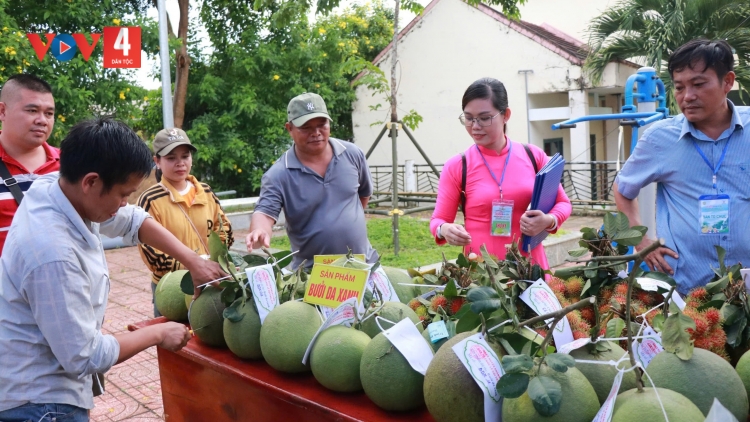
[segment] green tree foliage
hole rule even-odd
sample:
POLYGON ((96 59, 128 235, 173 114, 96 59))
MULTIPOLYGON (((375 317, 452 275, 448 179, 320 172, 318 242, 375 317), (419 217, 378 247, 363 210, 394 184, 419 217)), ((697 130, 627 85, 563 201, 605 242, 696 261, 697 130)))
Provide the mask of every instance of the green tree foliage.
POLYGON ((668 102, 673 112, 679 112, 674 100, 671 79, 665 67, 670 54, 683 44, 695 38, 724 39, 736 50, 735 70, 742 94, 747 95, 750 84, 750 18, 750 4, 745 0, 626 0, 610 8, 592 21, 589 28, 591 52, 585 65, 595 82, 600 80, 607 63, 614 60, 630 59, 658 70, 668 92, 668 102))
MULTIPOLYGON (((158 44, 155 22, 134 16, 145 16, 147 0, 0 0, 0 84, 13 74, 30 73, 41 77, 51 83, 56 104, 56 125, 49 142, 56 145, 63 139, 70 126, 83 119, 102 114, 111 114, 133 125, 140 117, 140 110, 146 94, 145 90, 135 84, 132 70, 103 68, 103 39, 99 40, 95 49, 88 61, 84 60, 79 51, 71 61, 59 62, 49 52, 39 61, 25 33, 86 33, 101 33, 104 26, 141 26, 143 50, 149 53, 154 53, 158 44)), ((43 34, 42 41, 47 42, 43 34)))
MULTIPOLYGON (((291 98, 304 92, 317 92, 324 98, 333 120, 332 136, 343 139, 352 138, 351 113, 355 95, 351 83, 360 69, 350 65, 352 60, 372 60, 390 41, 392 34, 392 12, 378 1, 365 6, 355 6, 340 13, 320 17, 314 24, 308 21, 306 8, 282 2, 260 11, 254 11, 250 5, 234 0, 206 0, 201 10, 201 20, 209 35, 213 50, 210 54, 191 50, 192 64, 188 90, 184 127, 199 151, 194 155, 194 174, 212 185, 215 190, 234 189, 241 195, 249 195, 258 191, 262 175, 292 142, 283 125, 287 121, 286 106, 291 98), (294 14, 288 24, 280 25, 278 19, 281 12, 294 14)), ((161 127, 161 103, 158 93, 145 110, 144 125, 153 133, 161 127)))

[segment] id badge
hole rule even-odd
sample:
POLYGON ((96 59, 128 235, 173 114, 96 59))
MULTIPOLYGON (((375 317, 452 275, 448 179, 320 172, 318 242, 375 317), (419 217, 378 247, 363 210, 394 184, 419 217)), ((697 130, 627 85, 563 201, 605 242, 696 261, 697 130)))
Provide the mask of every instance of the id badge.
POLYGON ((730 197, 725 194, 721 195, 704 195, 699 197, 699 214, 700 232, 703 234, 725 234, 729 233, 729 215, 730 197))
POLYGON ((514 201, 504 200, 494 200, 492 204, 492 211, 491 228, 490 232, 491 236, 496 236, 511 237, 511 229, 514 201))

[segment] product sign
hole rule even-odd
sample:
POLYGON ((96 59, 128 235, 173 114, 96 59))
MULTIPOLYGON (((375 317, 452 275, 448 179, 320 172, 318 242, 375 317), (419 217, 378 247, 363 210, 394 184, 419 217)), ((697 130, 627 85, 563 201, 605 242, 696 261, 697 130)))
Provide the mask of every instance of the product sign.
POLYGON ((358 269, 341 267, 322 264, 314 264, 305 290, 304 301, 307 303, 335 308, 348 299, 355 296, 361 303, 364 290, 370 271, 358 269))
POLYGON ((500 361, 489 345, 484 339, 481 333, 476 333, 451 347, 456 355, 476 382, 482 391, 484 396, 484 407, 485 421, 496 421, 501 420, 502 410, 502 397, 498 392, 496 387, 499 380, 504 374, 500 361))
MULTIPOLYGON (((554 293, 543 279, 539 279, 527 288, 519 297, 531 308, 539 315, 545 315, 563 309, 554 293)), ((560 347, 575 340, 566 315, 557 323, 553 332, 553 336, 556 346, 560 347)), ((553 318, 549 318, 546 322, 550 324, 553 318)))
POLYGON ((323 323, 313 337, 302 359, 302 363, 306 364, 313 346, 318 336, 326 329, 335 325, 343 325, 349 327, 355 322, 355 314, 354 310, 357 305, 356 298, 352 297, 343 302, 334 310, 330 312, 323 323))
POLYGON ((279 300, 276 282, 274 276, 272 264, 268 264, 260 266, 252 267, 244 269, 248 278, 248 283, 253 294, 253 299, 256 305, 261 322, 261 324, 264 322, 265 318, 275 307, 279 305, 279 300))
MULTIPOLYGON (((330 264, 337 260, 342 258, 346 258, 346 254, 335 254, 333 255, 315 255, 313 261, 314 264, 330 264)), ((366 263, 366 258, 364 254, 352 254, 353 259, 366 263)))
POLYGON ((635 357, 642 365, 643 368, 646 368, 650 362, 657 354, 662 352, 664 349, 661 343, 661 339, 660 334, 655 332, 651 327, 646 327, 644 331, 644 338, 639 342, 634 342, 633 345, 635 357))

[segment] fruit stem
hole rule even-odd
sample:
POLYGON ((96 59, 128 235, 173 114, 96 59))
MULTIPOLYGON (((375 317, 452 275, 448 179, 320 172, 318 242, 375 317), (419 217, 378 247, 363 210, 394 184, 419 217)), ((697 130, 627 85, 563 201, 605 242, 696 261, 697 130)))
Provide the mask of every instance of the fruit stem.
POLYGON ((599 336, 601 324, 599 308, 595 296, 593 296, 595 299, 593 305, 594 318, 595 322, 594 329, 591 334, 591 339, 592 343, 596 342, 596 341, 599 336))
MULTIPOLYGON (((635 254, 626 256, 635 257, 635 260, 633 268, 628 277, 628 288, 626 298, 626 315, 627 343, 630 362, 632 367, 637 366, 633 349, 633 334, 631 328, 631 299, 633 287, 637 270, 647 255, 658 248, 664 245, 664 241, 661 238, 647 247, 635 254)), ((639 392, 643 392, 643 383, 641 371, 635 370, 636 378, 636 384, 639 392)))
POLYGON ((676 286, 672 286, 672 287, 665 298, 663 309, 663 315, 665 319, 668 317, 669 304, 674 291, 675 291, 676 286))
POLYGON ((518 324, 518 328, 522 328, 524 326, 532 325, 532 324, 552 318, 560 319, 572 311, 595 303, 596 299, 592 296, 581 300, 575 303, 550 313, 534 317, 527 320, 523 321, 518 324))

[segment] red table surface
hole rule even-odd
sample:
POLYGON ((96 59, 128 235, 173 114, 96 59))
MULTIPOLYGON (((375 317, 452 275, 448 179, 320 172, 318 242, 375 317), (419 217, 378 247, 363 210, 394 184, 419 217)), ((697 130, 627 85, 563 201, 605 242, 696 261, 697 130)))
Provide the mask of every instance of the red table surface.
MULTIPOLYGON (((186 347, 176 353, 157 347, 165 420, 172 421, 220 422, 225 421, 251 421, 255 422, 292 420, 297 421, 434 421, 425 408, 406 413, 388 412, 380 409, 362 393, 336 393, 321 386, 310 373, 298 374, 286 374, 276 371, 263 361, 242 360, 226 349, 211 348, 203 344, 197 337, 193 337, 186 347)), ((128 325, 130 331, 167 321, 163 317, 128 325)))

